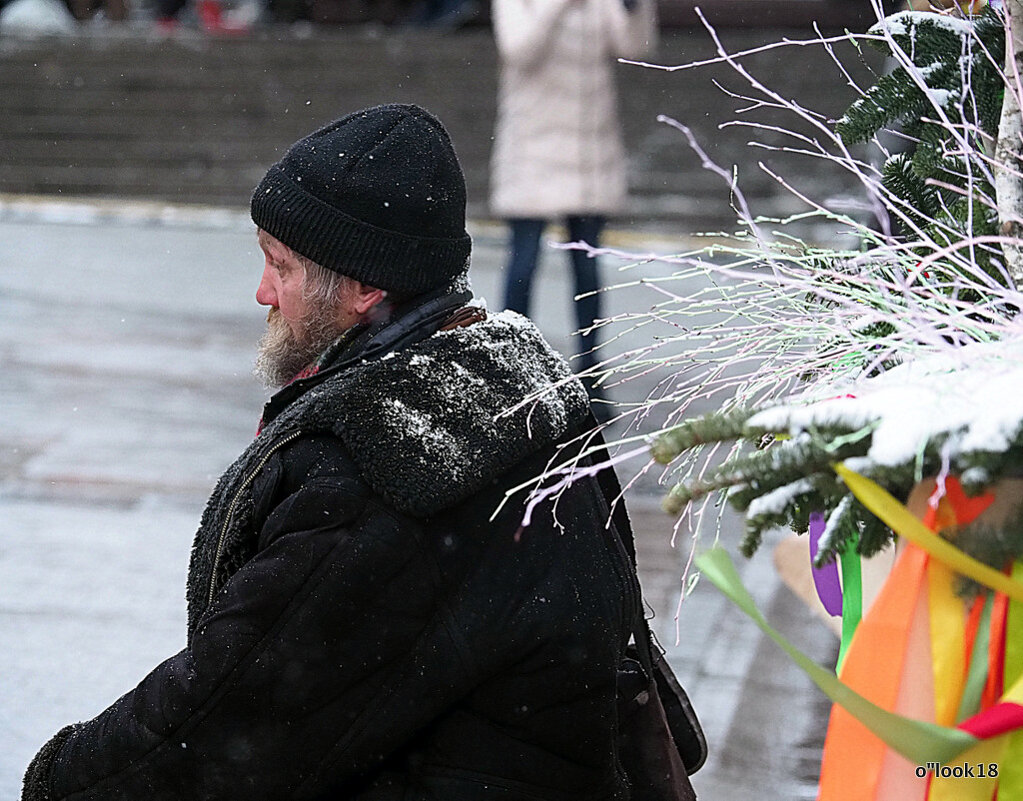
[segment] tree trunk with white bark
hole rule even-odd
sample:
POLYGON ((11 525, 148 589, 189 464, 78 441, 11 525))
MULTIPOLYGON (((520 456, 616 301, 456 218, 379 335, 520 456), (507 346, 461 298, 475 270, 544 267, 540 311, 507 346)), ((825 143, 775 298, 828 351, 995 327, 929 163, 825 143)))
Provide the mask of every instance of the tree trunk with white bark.
POLYGON ((1020 97, 1023 87, 1023 0, 1006 0, 1004 4, 1007 18, 1006 27, 1006 55, 1005 70, 1007 83, 1002 109, 995 155, 998 168, 995 174, 995 186, 1001 234, 1016 241, 1004 245, 1003 249, 1009 274, 1017 288, 1023 289, 1023 117, 1020 105, 1020 97))

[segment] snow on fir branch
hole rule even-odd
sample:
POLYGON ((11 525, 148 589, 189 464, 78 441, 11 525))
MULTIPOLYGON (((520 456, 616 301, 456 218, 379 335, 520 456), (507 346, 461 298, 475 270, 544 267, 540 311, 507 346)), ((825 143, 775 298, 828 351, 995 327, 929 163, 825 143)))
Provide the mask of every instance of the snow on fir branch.
MULTIPOLYGON (((1004 478, 1023 477, 1023 330, 1001 341, 969 344, 909 361, 881 374, 845 386, 839 395, 822 399, 804 395, 738 416, 718 412, 686 423, 687 436, 667 431, 654 447, 663 459, 685 453, 674 445, 706 440, 711 431, 764 446, 720 466, 700 482, 675 486, 664 504, 676 514, 690 501, 709 492, 726 489, 729 503, 746 514, 746 535, 742 548, 747 554, 754 552, 766 530, 782 525, 805 533, 812 512, 828 515, 826 535, 820 542, 819 561, 829 561, 852 538, 859 552, 869 556, 882 548, 894 535, 854 499, 832 469, 835 462, 845 462, 898 497, 906 498, 911 488, 924 477, 951 474, 962 477, 965 490, 974 494, 1004 478)), ((974 532, 959 543, 973 555, 996 564, 1010 551, 1013 556, 1023 554, 1023 538, 1016 534, 974 532)))
MULTIPOLYGON (((875 141, 885 149, 886 158, 881 171, 881 183, 898 208, 906 238, 924 241, 918 252, 925 256, 928 241, 948 244, 969 237, 993 237, 998 233, 999 219, 995 188, 996 172, 992 164, 999 127, 1005 83, 1002 67, 1005 57, 1004 20, 1000 12, 987 5, 978 16, 966 19, 928 12, 901 12, 877 23, 868 33, 867 41, 885 53, 896 66, 855 102, 837 123, 834 130, 849 144, 875 141), (896 143, 882 145, 877 135, 887 133, 896 143)), ((1007 284, 1000 247, 990 244, 976 248, 972 266, 1007 284)))

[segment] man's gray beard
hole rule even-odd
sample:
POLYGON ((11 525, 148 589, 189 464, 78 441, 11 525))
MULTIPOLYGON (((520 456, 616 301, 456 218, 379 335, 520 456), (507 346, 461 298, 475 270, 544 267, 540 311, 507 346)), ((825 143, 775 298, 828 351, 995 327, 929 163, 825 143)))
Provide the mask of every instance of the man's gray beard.
POLYGON ((336 321, 335 310, 331 308, 320 308, 315 310, 303 321, 301 338, 296 337, 289 325, 277 309, 270 309, 267 320, 267 329, 259 343, 253 372, 268 388, 279 388, 290 382, 299 372, 308 367, 343 333, 336 321))

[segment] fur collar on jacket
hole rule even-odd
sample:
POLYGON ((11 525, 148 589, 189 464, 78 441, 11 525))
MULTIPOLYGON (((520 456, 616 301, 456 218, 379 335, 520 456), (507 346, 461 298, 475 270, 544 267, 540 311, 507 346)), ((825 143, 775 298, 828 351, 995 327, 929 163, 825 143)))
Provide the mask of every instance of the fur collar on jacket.
POLYGON ((557 441, 585 418, 588 406, 585 392, 561 356, 553 352, 530 321, 509 311, 472 325, 440 332, 407 348, 352 367, 309 391, 268 428, 267 435, 277 436, 294 427, 309 431, 331 431, 343 440, 368 485, 401 512, 419 517, 429 516, 468 497, 520 459, 557 441))

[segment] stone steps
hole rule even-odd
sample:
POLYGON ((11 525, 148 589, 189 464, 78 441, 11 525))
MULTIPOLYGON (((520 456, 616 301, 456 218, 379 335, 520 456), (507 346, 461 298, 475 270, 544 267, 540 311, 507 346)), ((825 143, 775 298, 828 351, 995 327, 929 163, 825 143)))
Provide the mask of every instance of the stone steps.
MULTIPOLYGON (((187 31, 166 38, 138 30, 28 40, 0 39, 0 193, 41 193, 138 198, 246 206, 254 184, 287 144, 342 113, 381 102, 416 102, 438 113, 449 129, 466 172, 472 216, 486 217, 489 152, 493 133, 497 79, 496 53, 490 31, 481 27, 446 36, 363 27, 317 30, 301 37, 284 28, 265 28, 245 37, 210 37, 187 31)), ((726 166, 744 159, 749 130, 718 128, 745 102, 724 95, 714 82, 736 84, 735 74, 721 66, 677 73, 620 65, 619 84, 634 201, 627 218, 634 221, 659 220, 693 230, 721 228, 733 219, 726 183, 704 170, 679 133, 655 122, 661 112, 688 124, 716 161, 726 166)), ((799 48, 758 54, 743 62, 785 92, 839 114, 853 96, 820 49, 799 48)), ((652 63, 671 65, 714 56, 713 43, 702 29, 666 29, 652 63)), ((723 30, 730 51, 745 49, 784 35, 805 36, 806 31, 723 30)), ((769 202, 774 186, 762 180, 754 191, 769 202)), ((782 163, 793 159, 758 151, 756 158, 782 163)), ((814 181, 825 181, 811 162, 805 173, 814 181)))

